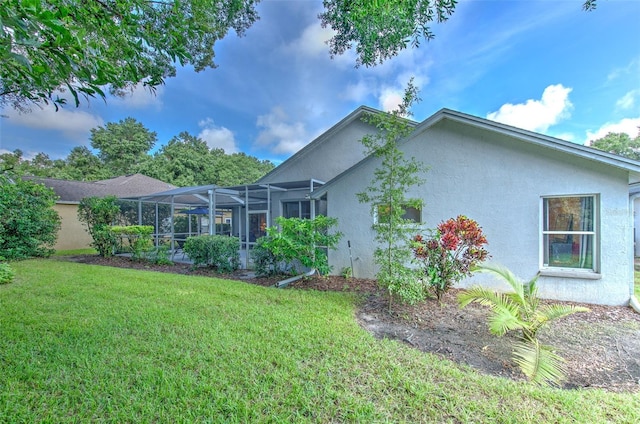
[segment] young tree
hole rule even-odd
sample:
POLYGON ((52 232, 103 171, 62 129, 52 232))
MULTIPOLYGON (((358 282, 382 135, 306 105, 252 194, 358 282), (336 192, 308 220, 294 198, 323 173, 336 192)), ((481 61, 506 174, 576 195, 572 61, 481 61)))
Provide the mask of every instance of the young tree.
POLYGON ((19 178, 10 179, 5 175, 0 174, 0 255, 7 259, 23 259, 31 257, 46 257, 53 253, 53 247, 55 243, 60 225, 60 217, 53 207, 57 198, 53 190, 35 182, 23 180, 19 178))
POLYGON ((564 378, 563 359, 555 353, 551 346, 541 344, 538 339, 537 334, 540 329, 548 325, 550 321, 570 315, 577 312, 589 312, 588 308, 573 305, 551 304, 541 305, 538 297, 536 284, 538 276, 526 283, 517 278, 511 271, 504 267, 496 265, 481 265, 475 271, 491 274, 511 287, 511 292, 501 293, 488 290, 480 286, 475 286, 459 294, 458 301, 461 309, 473 302, 490 307, 490 312, 488 318, 489 328, 492 334, 501 336, 512 330, 520 331, 520 339, 515 345, 513 352, 513 359, 530 381, 539 384, 558 383, 564 378))
POLYGON ((426 295, 425 287, 420 283, 419 271, 406 267, 412 256, 410 241, 411 237, 417 230, 417 226, 410 220, 403 218, 407 207, 422 208, 422 200, 417 198, 409 198, 405 195, 409 189, 424 182, 420 174, 426 167, 414 158, 406 159, 397 144, 412 132, 414 126, 405 117, 410 115, 410 108, 414 102, 418 100, 416 88, 410 80, 404 95, 404 99, 398 109, 389 114, 369 114, 363 119, 378 129, 377 134, 364 136, 361 142, 365 147, 365 153, 379 158, 380 162, 368 187, 357 195, 360 202, 370 204, 372 214, 378 218, 373 225, 375 240, 378 244, 374 252, 374 259, 380 268, 377 277, 379 283, 388 290, 391 297, 397 296, 404 302, 413 303, 423 300, 426 295))
POLYGON ((148 130, 145 126, 133 118, 129 117, 116 123, 107 123, 105 127, 100 127, 91 129, 91 146, 99 151, 98 155, 111 177, 132 173, 136 164, 147 156, 147 152, 152 148, 157 140, 157 134, 148 130))
POLYGON ((591 142, 591 147, 611 153, 617 154, 635 160, 640 160, 640 132, 633 140, 627 133, 614 133, 610 132, 604 137, 591 142))

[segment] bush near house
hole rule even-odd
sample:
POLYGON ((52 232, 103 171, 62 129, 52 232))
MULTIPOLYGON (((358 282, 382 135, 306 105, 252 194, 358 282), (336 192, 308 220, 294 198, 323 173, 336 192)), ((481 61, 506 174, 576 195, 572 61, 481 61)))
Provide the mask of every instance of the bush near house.
POLYGON ((337 219, 320 215, 312 219, 290 218, 279 217, 276 219, 277 227, 267 227, 267 236, 260 239, 258 243, 259 248, 258 252, 253 254, 254 262, 262 275, 268 275, 272 273, 278 273, 284 268, 296 273, 301 272, 298 263, 304 267, 315 269, 324 276, 331 271, 326 251, 330 249, 335 249, 343 233, 331 231, 337 225, 337 219))
POLYGON ((4 175, 0 175, 0 251, 5 258, 9 260, 24 259, 34 257, 47 257, 54 253, 54 246, 60 226, 60 217, 53 207, 57 198, 53 190, 37 183, 16 178, 15 182, 4 175))
POLYGON ((111 230, 110 226, 115 223, 120 214, 120 210, 115 196, 107 196, 103 198, 99 197, 89 197, 82 199, 78 207, 78 219, 87 224, 87 230, 93 239, 92 246, 97 249, 99 256, 108 257, 113 255, 117 242, 117 237, 111 230))
POLYGON ((489 257, 488 251, 483 247, 488 243, 477 221, 460 214, 456 219, 452 218, 439 224, 427 240, 421 235, 415 235, 412 246, 414 257, 421 263, 424 274, 425 284, 434 291, 438 301, 455 284, 471 274, 471 269, 489 257))
POLYGON ((212 268, 216 268, 219 272, 231 272, 239 269, 240 259, 239 251, 240 249, 240 242, 238 238, 218 235, 202 235, 200 236, 188 237, 184 245, 183 250, 193 262, 194 266, 199 266, 204 265, 212 268))
POLYGON ((153 246, 152 239, 152 235, 154 230, 154 226, 135 225, 130 226, 115 226, 111 227, 111 232, 121 239, 121 244, 124 248, 124 242, 126 242, 126 247, 132 252, 132 259, 137 260, 146 259, 146 253, 152 250, 153 246))

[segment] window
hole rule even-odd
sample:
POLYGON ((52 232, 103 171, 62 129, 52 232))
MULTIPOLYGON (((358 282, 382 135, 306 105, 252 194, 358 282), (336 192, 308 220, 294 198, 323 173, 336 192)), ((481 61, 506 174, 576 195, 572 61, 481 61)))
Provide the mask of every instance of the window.
POLYGON ((309 200, 304 201, 295 201, 283 202, 283 216, 286 218, 298 218, 311 219, 311 205, 309 200))
MULTIPOLYGON (((409 221, 415 223, 421 223, 421 208, 414 207, 404 205, 406 206, 402 206, 403 214, 401 218, 409 221)), ((388 205, 378 205, 375 212, 374 221, 377 223, 383 223, 388 220, 389 214, 389 210, 388 205)))
POLYGON ((543 266, 553 268, 566 268, 592 270, 596 271, 597 263, 596 257, 597 247, 597 213, 596 196, 571 196, 567 197, 553 197, 543 198, 543 229, 542 233, 543 247, 543 266))

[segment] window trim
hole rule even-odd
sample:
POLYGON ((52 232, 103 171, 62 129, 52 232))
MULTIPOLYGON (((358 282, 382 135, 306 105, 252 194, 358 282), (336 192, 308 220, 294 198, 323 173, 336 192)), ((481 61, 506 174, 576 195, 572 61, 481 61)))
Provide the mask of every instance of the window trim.
POLYGON ((581 193, 578 194, 544 195, 540 197, 539 222, 539 265, 540 275, 547 276, 570 278, 601 279, 600 268, 600 195, 597 193, 581 193), (593 198, 593 231, 557 231, 545 230, 545 202, 549 199, 574 198, 593 198), (578 235, 593 235, 592 268, 577 268, 571 267, 551 266, 545 263, 545 253, 548 246, 545 245, 545 237, 546 237, 560 234, 578 235))

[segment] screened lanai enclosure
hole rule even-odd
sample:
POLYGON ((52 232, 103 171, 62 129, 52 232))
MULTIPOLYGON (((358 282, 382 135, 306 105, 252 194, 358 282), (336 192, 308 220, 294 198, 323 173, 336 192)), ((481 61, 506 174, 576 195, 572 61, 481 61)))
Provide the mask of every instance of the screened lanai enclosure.
POLYGON ((245 268, 249 267, 249 251, 260 237, 266 235, 266 228, 275 225, 275 219, 279 216, 287 217, 310 218, 327 214, 327 205, 326 198, 311 201, 310 196, 312 192, 322 186, 323 182, 311 179, 303 181, 223 187, 212 185, 178 188, 140 197, 120 199, 122 211, 128 224, 147 225, 154 227, 154 242, 156 246, 168 245, 173 253, 178 252, 188 237, 208 234, 236 237, 240 240, 242 264, 245 268))

